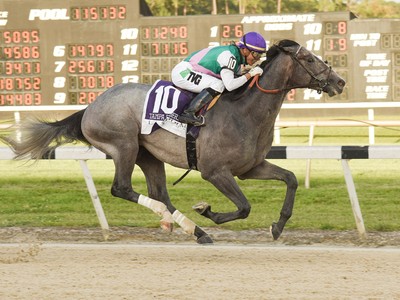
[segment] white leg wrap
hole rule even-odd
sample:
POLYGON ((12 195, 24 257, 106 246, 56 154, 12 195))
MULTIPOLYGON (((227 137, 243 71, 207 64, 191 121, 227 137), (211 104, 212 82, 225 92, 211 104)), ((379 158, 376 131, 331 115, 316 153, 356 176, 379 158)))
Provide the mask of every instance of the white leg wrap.
POLYGON ((174 221, 180 226, 181 226, 184 231, 189 234, 194 234, 196 224, 185 216, 183 214, 177 210, 175 210, 175 211, 172 215, 174 221))
POLYGON ((161 222, 160 220, 161 226, 164 230, 172 231, 173 230, 173 226, 172 225, 174 221, 172 216, 170 212, 168 210, 165 204, 159 201, 150 198, 143 195, 140 195, 138 200, 138 204, 139 204, 146 207, 150 209, 154 212, 162 217, 161 222))
POLYGON ((150 209, 157 214, 164 217, 164 212, 166 211, 169 213, 165 204, 161 202, 150 198, 143 195, 140 195, 138 200, 138 204, 139 204, 146 207, 150 209))
POLYGON ((169 223, 171 223, 171 225, 174 221, 173 218, 171 214, 168 210, 165 210, 162 215, 163 219, 162 217, 162 221, 169 223))

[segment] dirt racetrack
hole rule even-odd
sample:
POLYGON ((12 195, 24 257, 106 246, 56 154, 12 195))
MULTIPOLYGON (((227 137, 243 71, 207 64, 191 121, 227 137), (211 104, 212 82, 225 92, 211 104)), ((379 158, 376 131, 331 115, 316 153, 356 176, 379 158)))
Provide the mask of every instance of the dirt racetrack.
POLYGON ((289 231, 277 242, 272 242, 264 230, 236 232, 217 229, 206 229, 216 242, 213 246, 199 246, 179 230, 174 233, 166 234, 157 229, 112 228, 108 241, 103 241, 101 231, 97 229, 37 228, 0 228, 0 299, 400 299, 400 233, 370 233, 367 240, 360 240, 355 232, 325 232, 289 231))

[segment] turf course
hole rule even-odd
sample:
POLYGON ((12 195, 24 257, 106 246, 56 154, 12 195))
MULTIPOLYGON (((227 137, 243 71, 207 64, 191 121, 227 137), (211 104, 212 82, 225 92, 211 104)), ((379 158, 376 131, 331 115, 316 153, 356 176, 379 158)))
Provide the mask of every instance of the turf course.
MULTIPOLYGON (((99 226, 78 162, 73 161, 41 161, 33 165, 22 165, 21 162, 1 161, 0 198, 0 226, 99 226)), ((335 160, 312 160, 311 189, 304 189, 305 160, 274 160, 276 164, 292 170, 298 177, 299 185, 293 217, 288 224, 288 228, 333 229, 354 229, 355 225, 347 192, 340 162, 335 160)), ((400 160, 352 160, 350 164, 356 186, 362 212, 367 230, 378 230, 391 231, 400 230, 400 196, 399 178, 400 160)), ((114 168, 111 161, 88 161, 91 171, 110 226, 139 226, 158 227, 158 217, 145 208, 111 196, 110 190, 114 168)), ((199 173, 193 172, 183 181, 175 186, 171 185, 184 171, 169 167, 167 169, 170 196, 176 206, 201 226, 214 226, 212 222, 192 212, 191 206, 200 201, 207 200, 215 210, 222 211, 234 210, 234 206, 210 184, 201 179, 199 173)), ((273 181, 247 180, 238 182, 252 205, 252 211, 248 219, 221 225, 230 229, 264 228, 278 218, 285 191, 285 183, 273 181)), ((133 186, 142 193, 146 194, 145 181, 141 172, 138 168, 134 173, 133 186)))
MULTIPOLYGON (((43 160, 36 163, 16 161, 0 161, 0 226, 67 226, 78 227, 99 226, 98 221, 87 190, 79 164, 75 161, 49 161, 43 160)), ((311 189, 304 189, 306 160, 275 160, 272 162, 294 172, 298 178, 299 186, 293 215, 286 228, 347 230, 356 228, 340 162, 335 160, 312 160, 311 189)), ((351 160, 350 164, 367 231, 400 231, 400 160, 385 159, 387 160, 351 160)), ((113 162, 109 160, 87 161, 110 226, 136 226, 159 227, 159 218, 147 209, 112 196, 110 190, 114 172, 113 162)), ((201 226, 215 226, 211 221, 199 216, 190 207, 200 201, 207 201, 215 211, 230 211, 235 209, 234 205, 207 182, 201 179, 198 172, 192 172, 178 185, 172 187, 172 183, 182 175, 184 171, 167 166, 168 181, 170 197, 177 208, 201 226)), ((218 226, 235 230, 268 227, 273 221, 278 219, 285 192, 285 186, 283 182, 254 180, 238 181, 252 206, 252 212, 246 220, 240 220, 218 226)), ((361 145, 368 143, 367 128, 351 128, 339 129, 319 128, 313 144, 361 145)), ((308 129, 291 129, 282 130, 281 145, 303 145, 307 143, 308 129)), ((396 144, 400 142, 399 132, 385 129, 378 129, 376 144, 396 144)), ((146 187, 143 175, 139 169, 135 169, 132 183, 136 191, 146 194, 146 187)))

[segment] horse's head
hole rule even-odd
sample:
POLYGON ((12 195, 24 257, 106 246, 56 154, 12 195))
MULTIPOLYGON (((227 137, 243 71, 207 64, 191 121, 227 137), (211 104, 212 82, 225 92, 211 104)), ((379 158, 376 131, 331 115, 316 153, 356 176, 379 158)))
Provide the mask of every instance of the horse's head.
POLYGON ((326 92, 330 97, 341 94, 345 85, 345 81, 325 62, 323 61, 310 51, 293 41, 287 40, 282 40, 276 45, 272 46, 268 52, 267 56, 277 56, 278 53, 283 53, 289 56, 294 63, 287 67, 291 69, 291 74, 288 84, 284 89, 301 88, 308 88, 317 90, 319 92, 326 92))

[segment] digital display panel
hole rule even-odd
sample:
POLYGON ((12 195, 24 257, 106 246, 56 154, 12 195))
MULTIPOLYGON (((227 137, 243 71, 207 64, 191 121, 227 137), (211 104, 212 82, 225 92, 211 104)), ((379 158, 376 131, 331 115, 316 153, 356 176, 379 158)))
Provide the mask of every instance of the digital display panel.
POLYGON ((241 24, 222 24, 224 25, 220 25, 220 32, 221 38, 225 38, 240 39, 243 35, 244 34, 243 29, 243 25, 241 24))
POLYGON ((73 21, 99 21, 120 20, 125 20, 127 15, 127 10, 126 6, 122 5, 103 5, 99 6, 70 7, 70 19, 73 21))
POLYGON ((98 95, 115 84, 130 82, 151 84, 158 79, 170 80, 171 69, 189 54, 202 48, 228 44, 238 41, 245 32, 257 31, 265 37, 269 46, 282 39, 293 39, 325 60, 348 81, 343 94, 330 98, 313 90, 301 89, 289 92, 285 100, 290 102, 381 101, 400 101, 400 19, 381 19, 377 22, 366 19, 357 19, 349 12, 334 12, 301 14, 229 15, 217 15, 154 17, 140 16, 139 0, 122 0, 117 2, 109 0, 88 0, 84 2, 76 0, 28 0, 24 1, 4 0, 0 2, 0 106, 66 105, 71 104, 85 105, 94 101, 98 95))
POLYGON ((325 22, 324 25, 325 30, 324 31, 325 35, 330 35, 334 34, 343 35, 347 33, 347 22, 345 21, 339 21, 335 22, 325 22))

